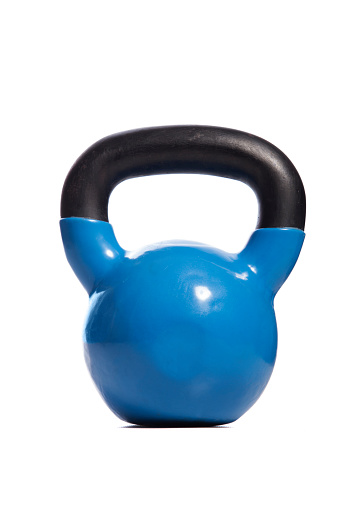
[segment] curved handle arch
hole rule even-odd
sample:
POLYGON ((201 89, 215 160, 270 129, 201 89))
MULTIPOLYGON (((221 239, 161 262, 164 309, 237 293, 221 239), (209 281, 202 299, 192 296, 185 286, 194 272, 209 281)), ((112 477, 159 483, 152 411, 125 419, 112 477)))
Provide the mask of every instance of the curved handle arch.
POLYGON ((250 186, 256 194, 259 204, 259 214, 257 228, 296 228, 304 231, 306 208, 306 201, 304 189, 300 176, 290 160, 276 147, 263 139, 241 131, 217 127, 186 125, 147 128, 129 131, 106 137, 96 143, 83 153, 70 170, 63 187, 61 203, 61 218, 78 217, 108 222, 108 203, 111 192, 121 182, 129 178, 152 175, 175 173, 194 173, 220 176, 241 181, 250 186))

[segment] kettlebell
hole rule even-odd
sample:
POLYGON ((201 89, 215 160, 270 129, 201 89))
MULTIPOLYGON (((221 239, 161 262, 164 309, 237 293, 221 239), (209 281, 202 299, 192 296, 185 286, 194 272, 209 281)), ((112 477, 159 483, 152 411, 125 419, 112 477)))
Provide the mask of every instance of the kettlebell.
MULTIPOLYGON (((97 142, 82 154, 71 169, 64 183, 61 201, 61 232, 66 256, 76 275, 89 294, 89 309, 84 328, 83 338, 86 363, 97 388, 110 409, 120 418, 133 424, 153 426, 185 426, 226 424, 236 420, 256 402, 269 381, 275 362, 277 346, 277 329, 274 310, 274 297, 293 269, 303 245, 306 203, 302 181, 291 161, 276 147, 263 139, 241 131, 217 127, 185 125, 139 129, 109 136, 97 142), (107 214, 109 195, 119 183, 129 178, 170 173, 205 174, 234 179, 244 182, 254 190, 259 204, 258 223, 245 248, 239 254, 230 254, 218 249, 194 242, 164 242, 133 252, 123 250, 116 239, 107 214)), ((136 213, 130 203, 131 214, 136 213)))

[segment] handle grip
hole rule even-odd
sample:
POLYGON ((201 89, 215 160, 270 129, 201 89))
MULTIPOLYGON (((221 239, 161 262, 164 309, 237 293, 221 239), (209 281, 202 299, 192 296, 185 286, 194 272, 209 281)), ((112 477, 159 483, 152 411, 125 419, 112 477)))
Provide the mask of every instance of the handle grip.
POLYGON ((152 175, 176 173, 190 173, 214 175, 239 180, 250 186, 256 194, 259 204, 259 214, 257 228, 296 228, 304 231, 306 208, 306 201, 304 189, 300 176, 290 160, 276 147, 263 139, 241 131, 211 126, 183 126, 154 127, 129 131, 106 137, 96 143, 83 153, 70 170, 63 187, 61 203, 61 218, 80 217, 108 222, 108 203, 111 192, 121 182, 129 178, 152 175))

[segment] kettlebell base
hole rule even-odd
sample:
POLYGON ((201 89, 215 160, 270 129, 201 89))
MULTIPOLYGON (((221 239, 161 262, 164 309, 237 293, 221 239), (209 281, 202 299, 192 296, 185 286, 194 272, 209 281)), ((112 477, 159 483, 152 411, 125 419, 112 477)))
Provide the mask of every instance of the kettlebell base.
POLYGON ((164 420, 154 421, 138 421, 134 422, 130 421, 125 421, 138 427, 149 428, 204 428, 208 428, 217 427, 229 424, 236 421, 221 422, 199 421, 189 421, 173 420, 175 421, 170 420, 162 421, 164 420))
MULTIPOLYGON (((143 418, 142 416, 122 414, 120 412, 108 405, 113 414, 114 414, 124 422, 140 427, 155 428, 186 428, 213 427, 226 425, 236 421, 239 417, 232 419, 221 419, 205 418, 203 417, 198 419, 185 416, 176 418, 166 417, 155 418, 151 417, 147 417, 143 418)), ((108 403, 105 399, 101 393, 101 395, 106 403, 108 403)))

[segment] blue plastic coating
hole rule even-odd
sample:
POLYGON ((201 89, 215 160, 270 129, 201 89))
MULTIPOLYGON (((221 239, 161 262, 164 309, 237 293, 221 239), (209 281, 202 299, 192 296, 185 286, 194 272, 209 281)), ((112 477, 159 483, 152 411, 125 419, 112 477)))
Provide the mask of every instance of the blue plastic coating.
POLYGON ((90 295, 90 304, 84 330, 85 358, 92 377, 101 395, 113 412, 126 421, 137 424, 165 425, 176 424, 188 425, 201 424, 212 425, 229 423, 237 419, 255 403, 268 383, 275 363, 277 344, 277 330, 273 303, 275 294, 287 278, 298 258, 305 236, 302 230, 291 228, 268 228, 254 231, 245 249, 240 254, 230 254, 202 244, 190 243, 163 243, 151 246, 138 252, 126 252, 119 246, 110 223, 82 218, 61 219, 61 231, 67 258, 77 276, 90 295))

